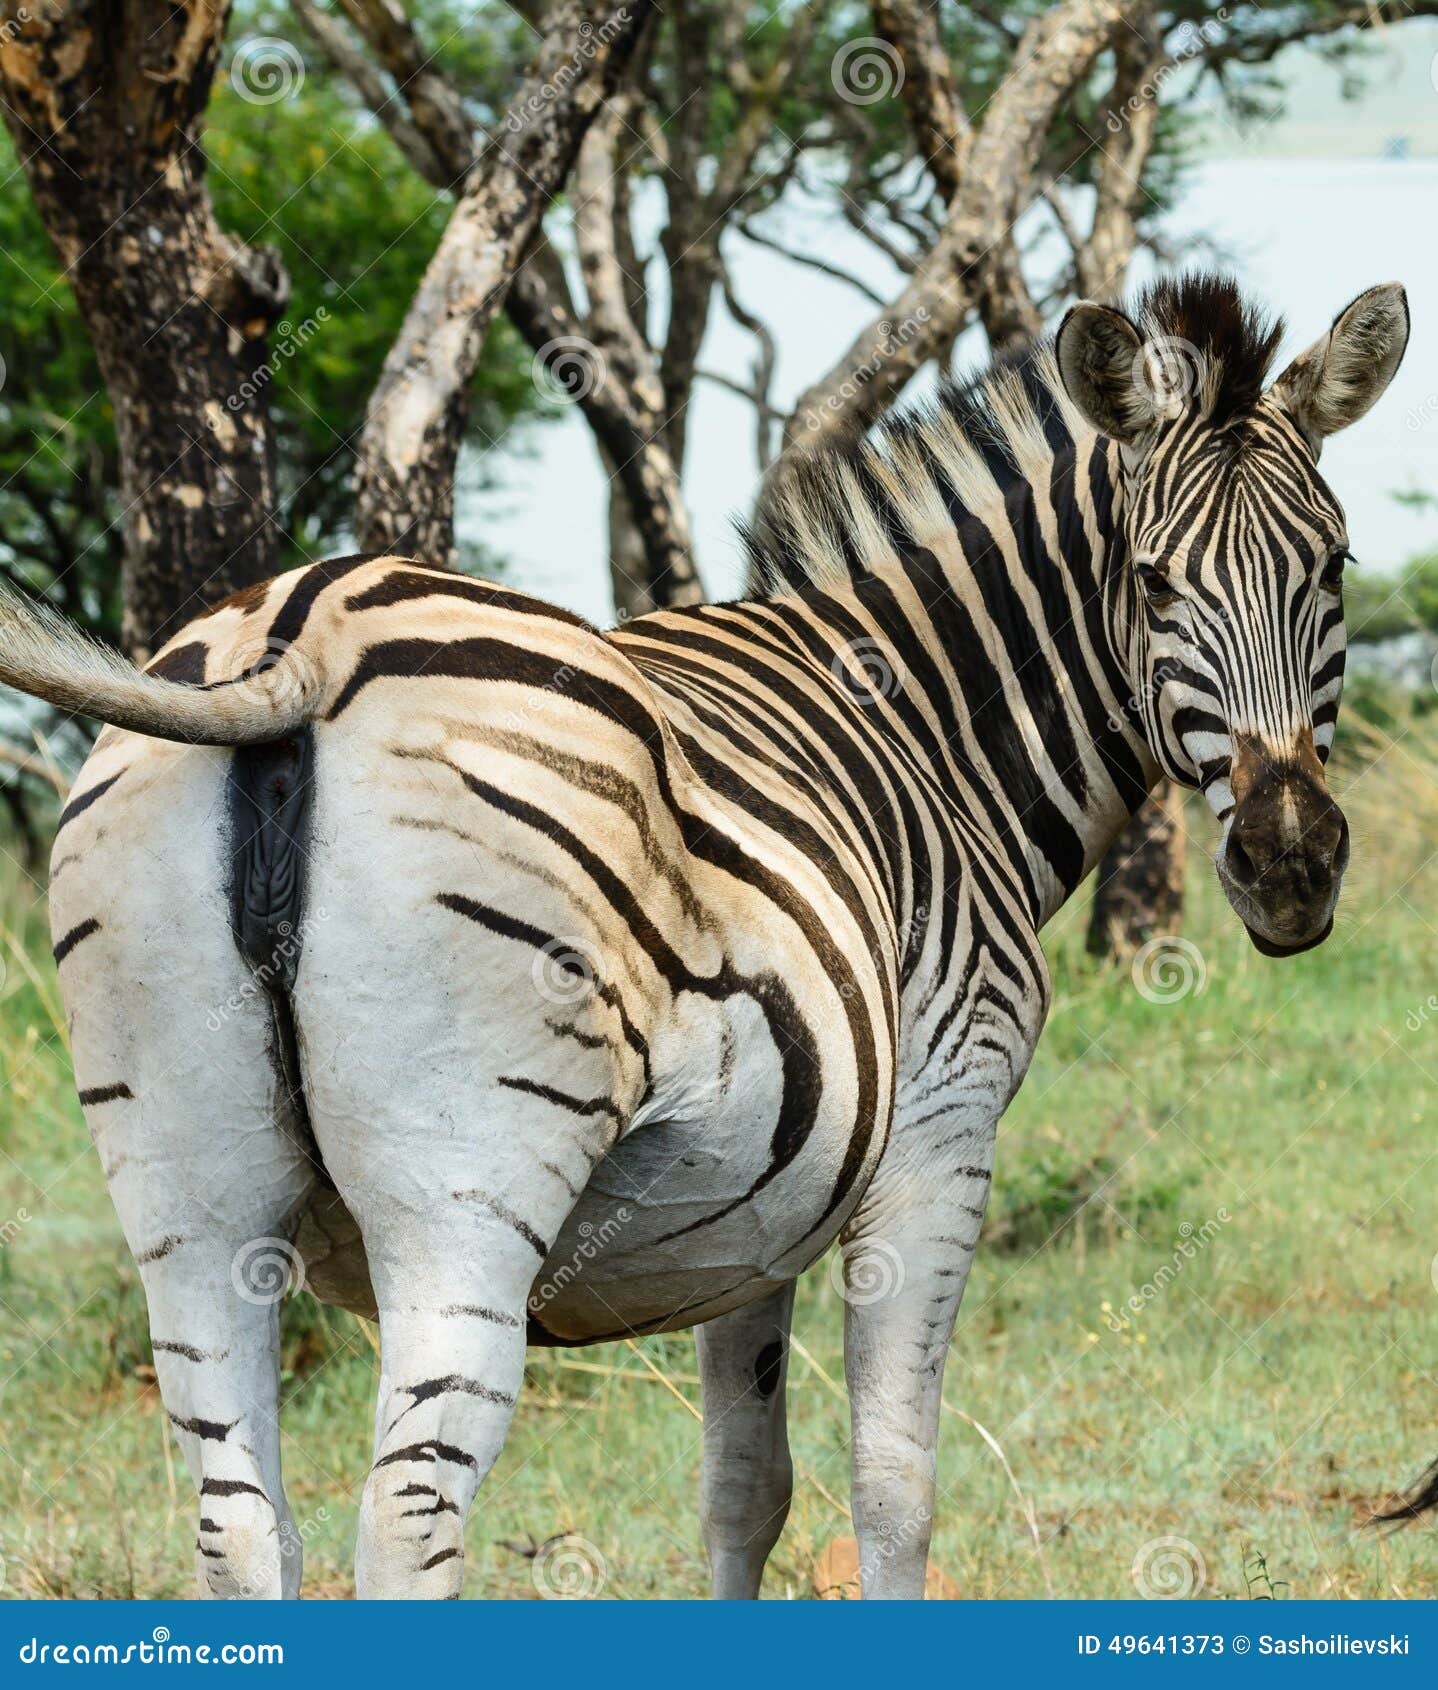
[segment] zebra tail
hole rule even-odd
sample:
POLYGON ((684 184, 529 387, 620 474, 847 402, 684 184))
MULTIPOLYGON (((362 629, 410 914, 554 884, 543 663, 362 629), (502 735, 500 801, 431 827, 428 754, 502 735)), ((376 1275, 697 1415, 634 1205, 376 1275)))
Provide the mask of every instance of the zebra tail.
POLYGON ((1438 1507, 1438 1460, 1435 1460, 1415 1484, 1409 1493, 1391 1509, 1374 1515, 1369 1521, 1369 1526, 1390 1523, 1407 1523, 1417 1519, 1428 1511, 1438 1507))
POLYGON ((0 583, 0 681, 67 712, 89 716, 118 727, 169 740, 201 744, 232 745, 266 742, 292 733, 318 713, 327 687, 316 653, 285 651, 238 678, 198 687, 142 672, 117 652, 96 641, 40 601, 21 596, 0 583))

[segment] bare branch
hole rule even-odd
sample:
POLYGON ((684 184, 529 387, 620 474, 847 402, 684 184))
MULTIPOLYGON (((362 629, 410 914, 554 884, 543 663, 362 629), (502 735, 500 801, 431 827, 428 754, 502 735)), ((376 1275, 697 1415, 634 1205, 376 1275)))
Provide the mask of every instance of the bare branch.
MULTIPOLYGON (((651 420, 637 412, 629 391, 601 367, 594 372, 594 379, 577 383, 576 397, 624 494, 643 540, 650 598, 659 606, 701 602, 704 594, 693 563, 692 540, 679 475, 651 420)), ((557 367, 567 350, 584 339, 581 323, 558 304, 556 293, 540 284, 538 266, 527 262, 516 275, 507 304, 511 318, 530 345, 557 367)))
POLYGON ((851 287, 880 307, 886 304, 884 296, 857 276, 810 253, 794 249, 756 230, 749 221, 741 221, 736 226, 739 233, 752 243, 771 251, 794 263, 830 277, 851 287))
POLYGON ((758 348, 753 368, 752 386, 746 395, 754 406, 756 414, 756 451, 760 469, 766 471, 774 457, 774 424, 783 420, 773 406, 770 398, 777 357, 774 338, 767 325, 738 300, 726 265, 720 275, 726 307, 735 321, 756 339, 758 348))
POLYGON ((1099 54, 1143 7, 1144 0, 1066 0, 1030 22, 1008 73, 990 101, 982 125, 968 146, 963 175, 942 233, 886 314, 863 332, 831 370, 802 396, 789 426, 787 444, 817 445, 843 432, 863 428, 888 405, 918 369, 950 342, 975 302, 984 258, 1005 238, 1033 192, 1033 176, 1047 132, 1061 104, 1085 76, 1099 54))
POLYGON ((940 37, 935 10, 914 0, 874 0, 872 11, 876 29, 898 52, 903 73, 901 92, 919 151, 946 202, 957 192, 963 169, 963 154, 970 131, 955 84, 949 59, 940 37))
POLYGON ((429 561, 447 562, 453 542, 453 483, 469 387, 485 338, 546 205, 565 179, 586 128, 614 88, 652 8, 652 0, 637 0, 609 14, 605 0, 566 0, 555 9, 534 71, 471 171, 373 393, 357 452, 356 505, 358 535, 366 550, 410 549, 429 561))
POLYGON ((574 230, 588 305, 588 333, 633 392, 641 410, 652 414, 657 427, 665 395, 650 348, 631 315, 624 271, 618 256, 616 177, 617 150, 626 126, 626 100, 615 96, 592 123, 580 148, 572 186, 574 230))
MULTIPOLYGON (((473 161, 473 132, 461 99, 447 78, 432 64, 399 0, 340 0, 346 12, 394 80, 412 114, 415 126, 426 138, 434 152, 451 173, 451 186, 463 177, 473 161)), ((557 12, 545 41, 564 28, 561 14, 557 12)))
POLYGON ((443 188, 452 187, 455 177, 411 118, 401 97, 392 95, 372 60, 356 43, 337 19, 310 0, 290 0, 291 11, 333 65, 351 82, 370 111, 377 117, 413 168, 432 185, 443 188))

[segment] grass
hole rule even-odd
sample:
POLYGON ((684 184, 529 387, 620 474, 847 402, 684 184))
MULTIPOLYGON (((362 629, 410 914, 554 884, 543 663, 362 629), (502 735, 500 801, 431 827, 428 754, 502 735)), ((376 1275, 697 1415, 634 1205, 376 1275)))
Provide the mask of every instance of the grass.
MULTIPOLYGON (((1076 905, 1049 933, 1056 1006, 1027 1084, 1003 1127, 995 1200, 948 1371, 933 1558, 966 1597, 1133 1596, 1136 1559, 1161 1576, 1166 1556, 1214 1597, 1438 1596, 1432 1525, 1388 1535, 1362 1529, 1363 1520, 1438 1451, 1432 1358, 1438 1348, 1434 1134, 1438 1061, 1438 765, 1417 727, 1396 742, 1356 723, 1337 785, 1355 828, 1355 861, 1335 937, 1318 952, 1277 964, 1258 957, 1223 905, 1201 852, 1213 825, 1195 812, 1188 935, 1194 989, 1172 1003, 1148 1001, 1128 969, 1095 967, 1082 953, 1084 910, 1076 905)), ((0 1544, 7 1595, 189 1595, 194 1502, 154 1388, 142 1299, 71 1090, 38 891, 14 873, 2 892, 8 968, 0 1015, 0 1544)), ((686 1335, 569 1354, 535 1353, 513 1436, 470 1521, 467 1595, 534 1597, 536 1548, 562 1533, 580 1536, 581 1586, 625 1598, 701 1596, 707 1584, 696 1519, 699 1429, 692 1339, 686 1335)), ((348 1596, 357 1496, 365 1475, 377 1368, 371 1333, 303 1294, 285 1310, 285 1438, 289 1496, 307 1546, 307 1595, 348 1596)), ((816 1557, 849 1527, 840 1301, 822 1264, 800 1288, 789 1418, 800 1483, 766 1589, 774 1595, 810 1595, 816 1557)))

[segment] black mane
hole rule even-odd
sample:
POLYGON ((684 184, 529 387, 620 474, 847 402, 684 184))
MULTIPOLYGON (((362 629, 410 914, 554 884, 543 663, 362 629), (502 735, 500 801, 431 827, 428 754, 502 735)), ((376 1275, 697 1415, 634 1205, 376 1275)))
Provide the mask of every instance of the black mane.
POLYGON ((1198 270, 1178 277, 1157 279, 1138 296, 1131 313, 1146 336, 1163 335, 1186 343, 1198 351, 1213 374, 1212 401, 1207 415, 1217 426, 1254 405, 1264 389, 1274 354, 1285 330, 1282 317, 1272 317, 1245 299, 1232 275, 1198 270))

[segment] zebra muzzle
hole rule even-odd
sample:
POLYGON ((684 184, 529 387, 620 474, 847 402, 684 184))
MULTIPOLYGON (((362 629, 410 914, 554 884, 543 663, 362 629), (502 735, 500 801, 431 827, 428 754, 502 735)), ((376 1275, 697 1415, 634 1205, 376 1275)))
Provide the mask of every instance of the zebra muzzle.
POLYGON ((1276 756, 1256 737, 1237 736, 1231 780, 1236 802, 1218 857, 1219 876, 1228 897, 1262 955, 1295 955, 1322 942, 1332 929, 1335 906, 1349 854, 1349 823, 1328 791, 1309 731, 1303 730, 1293 747, 1276 756))

